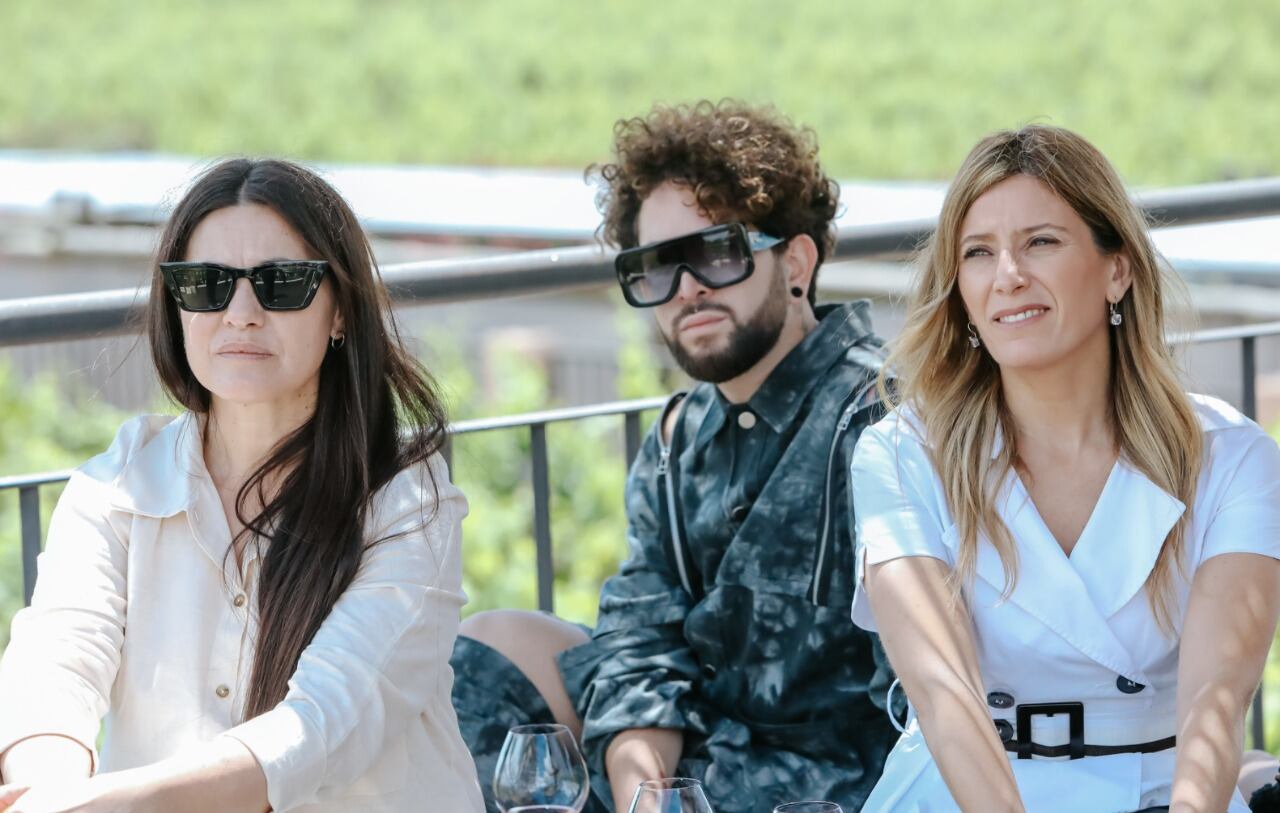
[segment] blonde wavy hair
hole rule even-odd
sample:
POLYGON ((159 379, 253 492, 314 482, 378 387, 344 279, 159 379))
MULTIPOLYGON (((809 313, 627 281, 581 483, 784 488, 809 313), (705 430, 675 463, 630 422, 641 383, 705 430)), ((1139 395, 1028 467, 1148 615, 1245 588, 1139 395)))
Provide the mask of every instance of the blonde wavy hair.
MULTIPOLYGON (((975 350, 967 343, 967 318, 957 284, 959 229, 973 203, 996 184, 1018 174, 1038 178, 1068 204, 1089 227, 1096 245, 1106 254, 1125 253, 1132 268, 1132 286, 1118 305, 1124 324, 1111 332, 1111 418, 1121 457, 1164 490, 1191 507, 1201 463, 1203 436, 1191 403, 1179 382, 1178 369, 1164 335, 1169 290, 1183 290, 1179 281, 1166 271, 1150 240, 1144 215, 1130 200, 1116 171, 1097 149, 1078 134, 1056 127, 1036 125, 992 134, 978 143, 966 158, 946 194, 936 231, 921 252, 917 279, 905 326, 893 345, 885 370, 895 377, 891 387, 882 372, 879 389, 893 407, 910 406, 921 421, 959 533, 959 551, 951 583, 958 597, 975 573, 979 533, 988 536, 1004 564, 1006 598, 1016 584, 1018 565, 1015 543, 995 509, 996 493, 1018 459, 1017 435, 1002 395, 999 367, 985 350, 975 350), (998 432, 1004 445, 993 459, 991 452, 998 432)), ((1186 511, 1167 536, 1146 585, 1149 604, 1162 629, 1172 632, 1172 593, 1190 512, 1186 511)))

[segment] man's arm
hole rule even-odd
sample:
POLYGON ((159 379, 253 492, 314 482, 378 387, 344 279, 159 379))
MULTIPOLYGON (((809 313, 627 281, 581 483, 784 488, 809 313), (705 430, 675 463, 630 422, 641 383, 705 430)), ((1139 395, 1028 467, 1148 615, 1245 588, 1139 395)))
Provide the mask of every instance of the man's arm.
POLYGON ((576 651, 571 662, 561 661, 566 675, 582 685, 579 711, 583 719, 583 740, 589 761, 608 776, 615 797, 626 811, 637 782, 673 775, 681 755, 685 722, 683 702, 698 675, 698 664, 683 634, 683 624, 693 603, 667 560, 656 473, 659 445, 656 426, 647 436, 628 479, 626 496, 629 554, 618 573, 607 581, 602 591, 599 616, 593 640, 576 651))

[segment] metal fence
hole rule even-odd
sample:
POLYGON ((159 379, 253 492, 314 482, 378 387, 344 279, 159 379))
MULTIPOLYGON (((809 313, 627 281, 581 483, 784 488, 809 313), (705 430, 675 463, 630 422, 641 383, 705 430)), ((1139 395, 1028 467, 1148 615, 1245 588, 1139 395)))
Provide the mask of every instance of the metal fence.
MULTIPOLYGON (((533 488, 531 509, 535 544, 538 607, 549 612, 554 611, 554 551, 550 518, 550 479, 547 434, 547 425, 606 416, 621 417, 626 465, 628 469, 641 444, 641 413, 659 408, 665 399, 659 397, 461 422, 450 427, 450 439, 445 448, 446 458, 451 454, 453 436, 472 433, 496 431, 528 431, 530 444, 530 476, 533 488)), ((60 472, 0 478, 0 492, 16 489, 19 494, 24 601, 29 603, 36 579, 36 560, 42 541, 40 487, 65 481, 71 472, 60 472)), ((1180 343, 1197 344, 1239 341, 1242 397, 1238 407, 1250 418, 1257 418, 1257 341, 1265 337, 1280 336, 1280 322, 1241 327, 1207 330, 1174 340, 1180 343)), ((1261 748, 1265 742, 1263 707, 1263 692, 1261 688, 1255 698, 1251 718, 1251 738, 1255 747, 1261 748)), ((623 503, 619 494, 619 511, 623 503)))

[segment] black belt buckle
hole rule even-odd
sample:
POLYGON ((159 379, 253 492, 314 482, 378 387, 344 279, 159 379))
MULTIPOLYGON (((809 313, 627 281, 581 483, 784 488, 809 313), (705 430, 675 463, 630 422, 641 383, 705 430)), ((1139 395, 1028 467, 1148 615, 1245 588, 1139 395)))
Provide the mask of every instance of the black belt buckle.
POLYGON ((1063 712, 1069 716, 1069 758, 1073 760, 1085 757, 1084 747, 1083 718, 1084 711, 1082 702, 1065 702, 1061 703, 1025 704, 1016 706, 1016 733, 1017 753, 1019 759, 1031 759, 1033 755, 1032 750, 1032 728, 1031 724, 1033 716, 1053 716, 1063 712))

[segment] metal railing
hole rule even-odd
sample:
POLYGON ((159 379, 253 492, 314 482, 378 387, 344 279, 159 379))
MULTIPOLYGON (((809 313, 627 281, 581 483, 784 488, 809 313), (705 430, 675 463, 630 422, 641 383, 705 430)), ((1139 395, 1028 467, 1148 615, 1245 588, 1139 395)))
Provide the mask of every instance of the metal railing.
MULTIPOLYGON (((390 265, 382 270, 382 277, 394 300, 421 304, 452 302, 603 286, 613 281, 612 253, 594 245, 475 258, 455 259, 390 265)), ((143 288, 0 300, 0 347, 100 337, 135 332, 140 328, 148 292, 143 288)), ((1223 221, 1280 214, 1280 178, 1275 178, 1185 187, 1137 194, 1134 199, 1154 225, 1161 227, 1223 221)), ((915 250, 932 232, 937 221, 931 219, 841 228, 832 260, 902 258, 915 250)))
MULTIPOLYGON (((552 539, 550 525, 550 487, 549 460, 546 433, 547 425, 599 417, 620 416, 623 420, 624 464, 629 469, 638 452, 641 442, 641 415, 662 405, 666 399, 655 397, 507 416, 461 421, 450 426, 443 453, 452 470, 453 437, 480 432, 525 429, 529 431, 533 501, 533 524, 536 549, 538 607, 549 612, 554 611, 553 585, 554 581, 552 539)), ((20 535, 24 605, 30 603, 36 580, 36 559, 42 547, 41 502, 40 487, 67 482, 71 474, 70 469, 36 474, 0 477, 0 493, 16 489, 19 495, 20 535)))
MULTIPOLYGON (((658 397, 460 422, 450 427, 450 438, 443 451, 447 459, 452 455, 452 437, 478 432, 528 430, 530 443, 530 476, 533 487, 532 512, 536 562, 538 607, 548 612, 554 612, 554 552, 550 516, 550 481, 547 428, 551 424, 608 416, 621 416, 626 465, 628 469, 641 446, 641 413, 660 407, 665 399, 658 397)), ((29 603, 36 578, 36 557, 41 549, 42 537, 39 488, 46 485, 64 482, 71 475, 67 470, 40 474, 0 478, 0 492, 15 489, 19 492, 21 539, 25 602, 29 603)), ((1241 388, 1240 410, 1251 419, 1257 418, 1257 341, 1261 338, 1280 335, 1280 321, 1249 326, 1206 330, 1174 339, 1181 344, 1202 344, 1232 341, 1240 342, 1241 388)), ((1253 745, 1261 749, 1265 742, 1262 688, 1254 698, 1250 728, 1253 745)))

